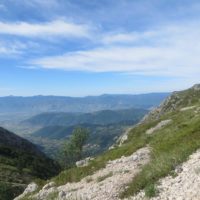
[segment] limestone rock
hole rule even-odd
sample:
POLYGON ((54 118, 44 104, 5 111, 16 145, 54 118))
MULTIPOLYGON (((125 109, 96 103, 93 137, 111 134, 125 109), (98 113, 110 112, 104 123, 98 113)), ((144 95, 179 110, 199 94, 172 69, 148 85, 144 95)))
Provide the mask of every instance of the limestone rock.
POLYGON ((90 157, 89 157, 83 160, 77 161, 76 164, 77 167, 83 167, 88 165, 90 163, 88 162, 94 159, 90 157))
POLYGON ((58 196, 59 200, 61 200, 65 198, 66 197, 66 193, 64 191, 60 191, 58 196))
POLYGON ((13 200, 18 200, 23 199, 26 195, 34 192, 38 189, 38 185, 37 184, 33 182, 34 183, 30 183, 24 191, 23 194, 22 194, 13 200))
POLYGON ((164 120, 158 123, 155 127, 151 128, 146 131, 146 134, 151 134, 158 130, 159 130, 165 126, 172 122, 172 120, 170 119, 166 120, 164 120))
POLYGON ((53 182, 51 182, 47 184, 42 188, 45 190, 49 189, 50 188, 55 186, 55 183, 53 182))

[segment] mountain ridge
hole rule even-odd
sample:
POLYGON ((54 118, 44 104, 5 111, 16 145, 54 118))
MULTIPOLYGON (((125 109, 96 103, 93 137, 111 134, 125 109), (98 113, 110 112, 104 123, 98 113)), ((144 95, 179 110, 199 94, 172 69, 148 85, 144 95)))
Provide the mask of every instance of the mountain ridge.
POLYGON ((117 123, 121 122, 132 121, 132 122, 136 121, 142 117, 147 111, 148 110, 142 109, 130 108, 132 109, 114 110, 103 110, 94 112, 86 113, 75 113, 55 112, 41 113, 41 114, 34 116, 22 122, 23 123, 32 125, 43 126, 47 126, 51 125, 51 126, 55 125, 66 126, 72 126, 78 124, 84 124, 84 123, 100 125, 105 125, 117 123))
POLYGON ((0 113, 31 113, 35 114, 43 112, 91 112, 102 110, 110 109, 114 110, 119 109, 133 108, 133 107, 137 108, 141 108, 148 109, 153 107, 162 101, 162 100, 171 93, 149 93, 151 94, 131 95, 103 95, 99 96, 77 97, 42 96, 24 97, 16 97, 14 96, 0 97, 0 113))

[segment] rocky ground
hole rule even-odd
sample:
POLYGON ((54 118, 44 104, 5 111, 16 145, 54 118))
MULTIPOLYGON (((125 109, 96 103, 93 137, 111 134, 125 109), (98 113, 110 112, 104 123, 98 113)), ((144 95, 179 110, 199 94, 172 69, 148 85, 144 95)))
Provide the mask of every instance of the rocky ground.
MULTIPOLYGON (((158 192, 157 191, 157 196, 153 198, 150 199, 153 200, 200 200, 200 150, 190 156, 190 159, 181 166, 178 167, 176 171, 177 175, 175 176, 169 176, 159 181, 157 188, 158 192)), ((144 192, 142 191, 136 196, 128 199, 131 200, 146 200, 144 192)))
POLYGON ((65 185, 59 187, 55 187, 54 183, 50 183, 44 186, 42 190, 34 196, 37 200, 44 199, 50 199, 50 195, 51 196, 55 195, 54 194, 60 198, 55 197, 55 199, 64 200, 72 199, 81 200, 115 200, 119 199, 119 195, 125 187, 125 185, 131 181, 135 175, 140 170, 142 165, 146 164, 149 161, 150 155, 149 156, 150 151, 147 147, 139 150, 130 156, 128 157, 123 157, 119 159, 113 161, 109 161, 104 169, 99 170, 93 175, 89 176, 85 178, 81 181, 77 183, 68 183, 65 185))
MULTIPOLYGON (((85 178, 80 182, 76 183, 69 183, 63 186, 56 188, 53 183, 47 185, 36 195, 36 199, 48 199, 49 195, 50 195, 56 192, 59 198, 54 198, 61 200, 92 200, 118 200, 120 192, 124 190, 126 184, 131 181, 135 174, 140 170, 141 166, 148 162, 149 158, 149 148, 144 148, 139 150, 131 156, 127 157, 123 157, 117 160, 111 161, 107 164, 106 168, 99 171, 93 175, 85 178)), ((156 197, 151 198, 151 200, 199 200, 200 198, 200 150, 190 156, 189 160, 177 168, 173 176, 168 176, 160 180, 157 186, 157 193, 156 197)), ((142 191, 134 197, 132 197, 125 200, 146 200, 148 199, 145 195, 144 191, 142 191)))

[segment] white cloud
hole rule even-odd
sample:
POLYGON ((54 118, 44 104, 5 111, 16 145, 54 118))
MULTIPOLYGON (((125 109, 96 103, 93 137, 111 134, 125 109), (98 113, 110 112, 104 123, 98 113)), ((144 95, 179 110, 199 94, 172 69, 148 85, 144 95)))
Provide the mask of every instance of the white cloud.
POLYGON ((0 56, 6 56, 4 55, 9 56, 13 56, 14 54, 14 56, 19 54, 21 53, 21 49, 25 49, 24 48, 21 44, 12 44, 5 42, 1 42, 0 40, 0 54, 1 54, 0 56))
POLYGON ((156 34, 157 33, 153 32, 149 31, 150 32, 138 33, 140 32, 126 33, 114 33, 108 34, 103 37, 102 42, 106 44, 110 44, 125 43, 131 43, 136 42, 143 39, 147 39, 150 38, 156 34))
POLYGON ((191 77, 198 74, 200 75, 200 61, 199 57, 200 53, 200 42, 197 41, 200 34, 200 29, 198 24, 186 24, 183 26, 168 26, 148 32, 139 33, 135 33, 136 37, 132 40, 133 33, 124 35, 114 35, 108 39, 105 46, 105 37, 101 40, 104 44, 102 47, 90 50, 73 52, 58 56, 48 57, 37 59, 30 62, 30 65, 32 65, 48 69, 74 70, 97 72, 121 72, 145 75, 177 76, 182 77, 191 77))
POLYGON ((19 56, 23 54, 28 50, 26 49, 31 49, 38 48, 37 43, 36 43, 29 41, 25 43, 15 40, 0 40, 0 57, 3 56, 3 57, 5 56, 9 56, 14 57, 19 56))
POLYGON ((26 69, 35 70, 33 69, 38 69, 38 67, 34 66, 18 66, 19 68, 26 69))
POLYGON ((0 34, 13 35, 31 37, 44 37, 53 36, 74 37, 88 37, 90 34, 90 28, 86 25, 72 23, 68 23, 62 20, 55 20, 57 21, 53 21, 46 23, 35 24, 31 23, 24 22, 14 23, 8 23, 0 22, 0 34))
POLYGON ((16 54, 17 52, 16 51, 12 49, 12 50, 3 46, 0 46, 0 54, 5 54, 3 55, 8 54, 16 54))

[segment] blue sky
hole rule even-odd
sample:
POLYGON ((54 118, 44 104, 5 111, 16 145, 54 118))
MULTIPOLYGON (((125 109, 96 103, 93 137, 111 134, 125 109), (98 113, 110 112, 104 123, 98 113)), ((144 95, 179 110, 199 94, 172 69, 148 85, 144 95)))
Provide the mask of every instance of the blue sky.
POLYGON ((0 96, 15 95, 25 96, 38 95, 55 95, 74 96, 97 95, 107 93, 140 93, 173 91, 187 88, 200 81, 200 2, 196 0, 84 0, 0 0, 0 96))

